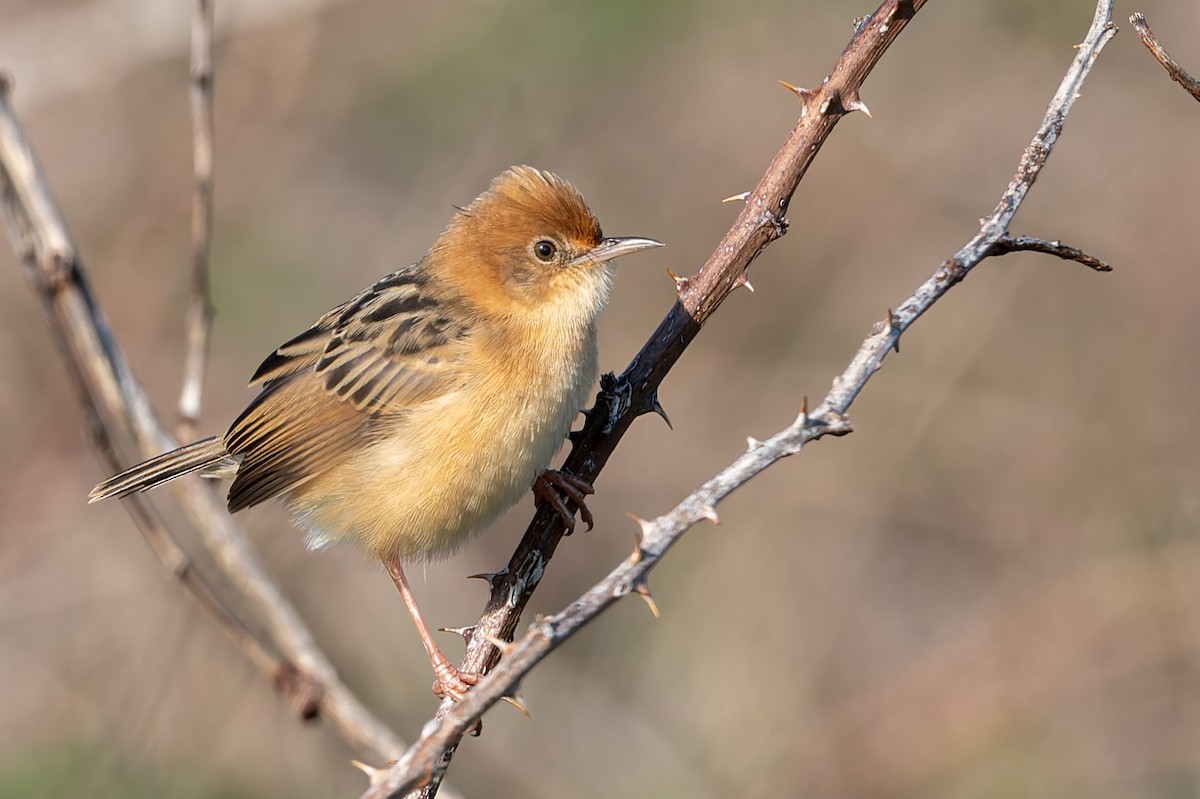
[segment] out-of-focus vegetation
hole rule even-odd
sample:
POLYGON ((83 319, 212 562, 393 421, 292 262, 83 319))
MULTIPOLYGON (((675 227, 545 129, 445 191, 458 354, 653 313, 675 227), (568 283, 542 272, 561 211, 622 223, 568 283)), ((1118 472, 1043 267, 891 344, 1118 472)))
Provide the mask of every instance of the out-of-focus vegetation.
MULTIPOLYGON (((1200 165, 1194 154, 1200 112, 1124 30, 1104 53, 1014 231, 1067 241, 1114 263, 1111 276, 1025 254, 986 263, 918 324, 854 409, 855 435, 820 444, 762 476, 721 508, 722 525, 696 528, 654 575, 658 622, 636 601, 621 604, 538 668, 524 689, 533 720, 500 707, 459 754, 450 779, 469 796, 816 796, 968 799, 1017 796, 1176 797, 1200 795, 1200 516, 1195 224, 1200 165)), ((379 275, 419 256, 451 214, 512 162, 552 168, 577 183, 611 233, 656 236, 669 248, 623 263, 602 328, 602 365, 620 371, 672 304, 668 267, 683 275, 698 269, 736 213, 720 199, 752 187, 794 121, 799 106, 775 81, 818 84, 869 5, 845 2, 363 2, 320 4, 231 32, 218 45, 215 294, 217 317, 203 431, 220 431, 250 397, 244 381, 271 348, 379 275)), ((653 417, 638 422, 597 484, 597 529, 564 542, 530 611, 554 612, 629 551, 632 513, 660 514, 757 438, 788 424, 804 396, 820 397, 872 325, 972 234, 1003 188, 1091 18, 1091 0, 929 3, 863 89, 874 117, 849 116, 829 140, 791 205, 791 231, 752 267, 755 293, 736 292, 663 385, 674 432, 653 417)), ((37 304, 7 246, 0 248, 0 419, 0 796, 352 796, 364 783, 343 743, 323 725, 305 726, 160 569, 118 504, 86 507, 86 492, 102 476, 37 304)), ((158 56, 89 73, 126 45, 121 30, 97 29, 71 84, 16 73, 17 101, 70 222, 112 326, 162 412, 174 407, 181 367, 190 170, 185 8, 158 56)), ((424 656, 389 579, 352 551, 310 555, 279 508, 244 513, 250 535, 349 683, 408 739, 434 708, 424 656)), ((436 626, 469 623, 484 602, 483 585, 463 578, 504 562, 530 514, 528 501, 455 559, 429 566, 415 587, 436 626)), ((0 0, 0 66, 17 37, 111 0, 48 4, 0 0)), ((1200 69, 1200 17, 1185 2, 1144 9, 1174 55, 1200 69)), ((41 60, 64 63, 68 55, 47 46, 41 60)))

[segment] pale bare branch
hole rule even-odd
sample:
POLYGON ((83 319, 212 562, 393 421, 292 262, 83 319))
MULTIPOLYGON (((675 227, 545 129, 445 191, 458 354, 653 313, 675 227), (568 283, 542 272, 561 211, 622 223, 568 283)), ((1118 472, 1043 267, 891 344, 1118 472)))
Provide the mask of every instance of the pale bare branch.
POLYGON ((213 114, 213 28, 215 0, 195 0, 192 23, 190 100, 193 126, 193 184, 191 218, 190 288, 186 322, 186 349, 181 393, 178 405, 178 437, 186 441, 194 438, 201 409, 204 381, 210 344, 213 309, 211 298, 209 270, 212 234, 213 208, 214 119, 213 114))
MULTIPOLYGON (((0 76, 0 202, 15 249, 33 289, 42 302, 89 421, 94 443, 112 472, 123 466, 112 443, 118 435, 132 439, 145 457, 176 446, 175 440, 163 429, 110 332, 89 285, 84 267, 44 176, 11 103, 9 80, 0 76)), ((270 641, 259 641, 235 631, 243 627, 196 579, 185 555, 156 522, 144 497, 125 500, 139 526, 160 558, 189 588, 254 662, 271 673, 304 717, 319 715, 329 720, 351 747, 365 756, 387 761, 404 748, 397 736, 367 710, 338 678, 333 666, 314 643, 311 634, 268 576, 210 487, 196 480, 179 480, 173 496, 197 524, 203 542, 244 602, 253 608, 266 630, 270 641), (271 648, 280 652, 281 658, 266 654, 271 648)))

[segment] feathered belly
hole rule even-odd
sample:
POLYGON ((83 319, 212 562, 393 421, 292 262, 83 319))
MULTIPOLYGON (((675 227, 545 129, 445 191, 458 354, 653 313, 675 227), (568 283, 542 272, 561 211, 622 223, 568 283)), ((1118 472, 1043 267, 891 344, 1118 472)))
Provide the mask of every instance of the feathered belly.
POLYGON ((286 501, 310 533, 310 545, 318 547, 341 541, 357 542, 379 556, 395 555, 405 560, 432 560, 452 553, 522 498, 559 449, 594 379, 594 375, 580 375, 558 387, 522 381, 523 390, 505 396, 498 386, 476 385, 423 405, 381 428, 377 442, 294 490, 286 501))

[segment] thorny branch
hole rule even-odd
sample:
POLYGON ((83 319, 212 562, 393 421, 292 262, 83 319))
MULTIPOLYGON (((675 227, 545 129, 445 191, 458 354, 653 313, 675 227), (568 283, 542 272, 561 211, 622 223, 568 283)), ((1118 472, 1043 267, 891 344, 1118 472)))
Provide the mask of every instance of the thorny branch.
MULTIPOLYGON (((113 337, 92 293, 82 261, 10 101, 10 81, 0 74, 0 203, 14 247, 33 289, 42 302, 87 419, 94 445, 112 472, 124 465, 114 446, 115 438, 131 438, 146 457, 177 446, 157 419, 113 337)), ((355 751, 383 760, 393 757, 405 746, 394 733, 374 717, 340 681, 332 665, 314 643, 311 634, 265 571, 215 494, 196 481, 178 481, 173 496, 194 521, 204 544, 246 604, 253 608, 267 631, 269 645, 254 638, 197 575, 186 556, 159 521, 143 496, 124 500, 154 552, 251 659, 281 687, 302 717, 325 716, 355 751)))
MULTIPOLYGON (((1116 30, 1111 21, 1111 0, 1100 0, 1090 29, 1001 199, 975 236, 881 322, 877 324, 819 406, 810 413, 805 402, 795 422, 766 441, 749 440, 749 450, 668 513, 652 521, 640 520, 633 553, 607 576, 559 614, 537 620, 519 642, 503 646, 502 662, 460 702, 444 705, 424 729, 420 738, 392 768, 375 770, 364 799, 390 797, 414 788, 422 795, 433 794, 457 744, 490 706, 504 699, 517 699, 521 679, 547 654, 622 596, 638 593, 658 615, 647 584, 648 574, 683 533, 702 519, 717 521, 716 504, 772 463, 800 451, 805 444, 822 437, 850 433, 847 410, 892 349, 898 348, 901 334, 985 258, 1022 249, 1043 251, 1107 272, 1108 265, 1061 243, 1009 236, 1008 229, 1015 214, 1045 164, 1093 62, 1116 30)), ((804 103, 800 122, 756 189, 747 196, 747 206, 721 245, 696 276, 677 279, 680 300, 622 377, 608 383, 620 398, 619 411, 605 420, 599 412, 591 415, 568 461, 568 468, 584 466, 583 477, 592 478, 631 419, 655 408, 657 383, 708 315, 733 288, 745 283, 745 270, 760 249, 783 232, 783 212, 814 151, 838 117, 856 103, 861 109, 857 88, 877 58, 859 63, 863 36, 874 39, 907 20, 922 3, 887 3, 860 26, 828 81, 816 90, 795 90, 804 103), (815 138, 795 141, 802 130, 815 138), (680 313, 689 314, 691 325, 680 321, 680 313), (805 126, 825 118, 828 126, 805 126)), ((477 665, 488 661, 471 659, 482 638, 498 654, 495 618, 510 619, 505 607, 495 608, 498 587, 518 598, 531 588, 512 582, 531 535, 548 537, 550 553, 557 542, 552 521, 539 514, 506 571, 493 576, 493 600, 473 635, 465 664, 477 665)), ((540 567, 527 581, 536 582, 540 567)))
POLYGON ((193 187, 191 217, 191 284, 186 320, 187 351, 185 356, 183 382, 178 407, 180 439, 187 441, 195 437, 195 427, 200 414, 208 353, 210 345, 213 310, 210 293, 209 265, 212 235, 213 203, 214 120, 213 115, 213 42, 214 0, 195 0, 191 38, 191 78, 190 95, 193 126, 193 187))
POLYGON ((1196 100, 1200 101, 1200 82, 1191 75, 1173 58, 1161 46, 1143 14, 1138 12, 1130 15, 1130 21, 1142 42, 1154 57, 1166 70, 1172 79, 1179 84, 1193 96, 1196 100))
MULTIPOLYGON (((675 277, 678 300, 621 376, 605 375, 601 380, 601 391, 581 430, 572 434, 572 447, 563 468, 592 483, 635 418, 651 411, 667 418, 656 393, 660 383, 710 316, 733 290, 749 284, 745 271, 766 245, 786 234, 785 214, 793 192, 830 132, 841 118, 855 109, 870 113, 858 94, 863 81, 926 0, 885 0, 874 14, 856 22, 854 35, 824 82, 816 90, 801 89, 785 83, 801 100, 800 118, 754 190, 743 195, 744 207, 706 264, 692 277, 675 277)), ((537 512, 506 567, 488 576, 492 591, 477 624, 462 630, 468 646, 459 666, 462 671, 485 673, 500 657, 494 641, 511 641, 524 609, 566 530, 558 515, 545 506, 537 512)), ((431 768, 419 796, 434 797, 462 734, 447 737, 436 768, 431 768)), ((444 701, 436 718, 442 718, 452 707, 444 701)), ((383 790, 373 788, 369 795, 383 796, 383 790)))

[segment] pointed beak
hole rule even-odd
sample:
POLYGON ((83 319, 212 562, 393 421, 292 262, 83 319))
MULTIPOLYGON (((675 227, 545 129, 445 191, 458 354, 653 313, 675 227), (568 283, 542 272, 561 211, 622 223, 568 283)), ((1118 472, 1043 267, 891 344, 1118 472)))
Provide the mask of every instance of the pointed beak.
POLYGON ((601 264, 622 256, 652 248, 664 246, 662 242, 652 239, 636 237, 615 237, 603 239, 596 247, 571 261, 569 265, 573 266, 588 262, 601 264))

